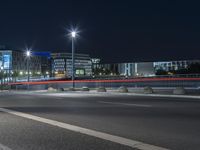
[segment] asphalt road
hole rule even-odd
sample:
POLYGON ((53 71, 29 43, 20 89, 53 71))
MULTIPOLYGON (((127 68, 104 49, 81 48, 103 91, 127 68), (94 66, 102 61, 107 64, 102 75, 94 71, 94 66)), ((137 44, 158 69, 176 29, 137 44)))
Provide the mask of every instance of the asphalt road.
MULTIPOLYGON (((200 100, 185 98, 170 98, 135 96, 111 95, 103 95, 103 96, 91 94, 71 93, 61 96, 58 94, 49 95, 31 94, 24 94, 0 93, 0 108, 4 108, 53 120, 105 133, 122 137, 165 148, 177 150, 200 150, 200 100)), ((75 132, 65 129, 25 118, 4 112, 0 112, 0 150, 2 145, 14 150, 78 150, 128 150, 133 148, 113 142, 80 133, 75 132)))

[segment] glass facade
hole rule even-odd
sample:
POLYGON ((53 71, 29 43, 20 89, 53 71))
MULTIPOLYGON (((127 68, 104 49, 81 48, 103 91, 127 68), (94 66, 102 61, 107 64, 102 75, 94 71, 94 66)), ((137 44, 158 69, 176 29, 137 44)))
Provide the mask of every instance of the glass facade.
POLYGON ((182 60, 178 61, 173 61, 159 62, 155 62, 153 63, 155 70, 155 71, 160 70, 169 71, 173 70, 186 69, 188 66, 189 65, 193 63, 200 63, 200 60, 182 60))
MULTIPOLYGON (((7 81, 9 82, 13 80, 13 76, 15 79, 16 82, 19 79, 25 79, 27 75, 27 69, 28 67, 27 62, 27 58, 24 51, 16 50, 0 50, 0 65, 1 73, 3 70, 3 75, 5 79, 5 81, 7 81)), ((29 62, 29 68, 30 72, 29 72, 31 77, 41 72, 41 58, 38 56, 31 55, 29 62)))
MULTIPOLYGON (((71 77, 72 73, 72 58, 71 53, 53 53, 51 54, 52 60, 52 74, 53 74, 57 77, 71 77)), ((90 56, 86 54, 75 54, 75 75, 78 76, 90 76, 92 73, 92 62, 90 56)))
POLYGON ((6 51, 0 51, 0 67, 4 69, 2 70, 12 70, 12 51, 8 51, 4 50, 6 51))

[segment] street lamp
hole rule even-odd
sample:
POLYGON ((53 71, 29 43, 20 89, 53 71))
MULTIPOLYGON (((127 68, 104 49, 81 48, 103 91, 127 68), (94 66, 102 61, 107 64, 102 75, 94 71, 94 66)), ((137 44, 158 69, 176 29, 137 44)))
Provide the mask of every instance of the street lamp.
POLYGON ((74 40, 76 36, 77 32, 76 34, 76 31, 72 31, 71 33, 72 43, 72 79, 73 89, 75 87, 74 83, 74 79, 75 73, 74 75, 75 70, 74 57, 75 50, 74 49, 74 40))
POLYGON ((27 57, 30 57, 30 53, 31 54, 29 49, 28 51, 27 49, 26 53, 27 57))
MULTIPOLYGON (((28 83, 30 81, 30 77, 29 70, 30 72, 30 67, 29 63, 31 54, 30 50, 28 50, 26 51, 27 63, 27 74, 28 72, 27 77, 27 79, 28 83)), ((28 84, 28 90, 29 88, 29 83, 28 84)))
POLYGON ((74 39, 76 36, 76 32, 74 31, 72 31, 71 34, 74 39))

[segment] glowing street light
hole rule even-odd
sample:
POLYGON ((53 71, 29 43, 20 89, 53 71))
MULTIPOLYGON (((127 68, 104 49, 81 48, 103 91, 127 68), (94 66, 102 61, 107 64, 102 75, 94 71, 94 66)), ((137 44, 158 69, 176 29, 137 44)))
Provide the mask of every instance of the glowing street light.
POLYGON ((30 50, 27 50, 26 52, 26 56, 29 57, 30 57, 31 53, 30 50))
MULTIPOLYGON (((29 64, 31 53, 31 51, 29 50, 26 51, 27 63, 27 79, 28 83, 30 80, 30 72, 29 74, 30 70, 30 66, 29 64)), ((29 88, 29 84, 28 85, 28 90, 29 88)))
POLYGON ((74 76, 75 69, 74 62, 74 55, 75 51, 74 46, 74 40, 76 36, 77 32, 76 34, 76 31, 72 31, 71 33, 72 43, 72 79, 73 89, 75 87, 74 84, 74 78, 75 74, 74 76))
POLYGON ((71 33, 72 38, 75 38, 76 37, 76 33, 77 32, 73 31, 71 33))

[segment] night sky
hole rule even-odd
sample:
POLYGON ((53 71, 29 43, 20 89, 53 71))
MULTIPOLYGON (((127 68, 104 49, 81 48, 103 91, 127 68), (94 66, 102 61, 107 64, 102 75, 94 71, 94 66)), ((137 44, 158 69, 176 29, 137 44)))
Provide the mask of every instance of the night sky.
POLYGON ((105 63, 118 62, 127 62, 142 61, 161 60, 184 59, 200 59, 200 3, 193 1, 174 1, 161 0, 157 1, 145 0, 101 0, 97 1, 77 0, 56 0, 52 1, 42 0, 28 0, 24 1, 16 0, 11 1, 5 0, 0 2, 0 44, 15 49, 24 49, 27 45, 37 51, 62 51, 71 52, 71 46, 70 40, 66 35, 71 26, 79 27, 79 37, 76 41, 76 51, 80 53, 88 53, 93 57, 100 57, 105 63))

